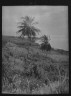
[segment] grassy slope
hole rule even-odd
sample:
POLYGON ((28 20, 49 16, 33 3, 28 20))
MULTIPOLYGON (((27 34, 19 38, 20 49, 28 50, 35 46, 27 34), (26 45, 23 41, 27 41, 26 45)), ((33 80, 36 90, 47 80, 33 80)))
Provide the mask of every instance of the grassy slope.
MULTIPOLYGON (((68 52, 65 51, 64 50, 59 50, 59 49, 55 50, 54 49, 49 52, 46 51, 42 51, 39 49, 39 45, 37 44, 36 43, 34 44, 33 42, 31 47, 30 47, 30 50, 31 50, 30 52, 33 54, 33 53, 36 54, 38 52, 40 56, 39 58, 40 59, 39 63, 42 63, 42 60, 44 56, 47 57, 47 61, 45 60, 45 62, 49 62, 50 59, 51 57, 51 60, 53 60, 53 61, 51 61, 54 64, 56 62, 56 64, 59 64, 60 63, 60 64, 68 63, 69 60, 68 52), (56 60, 54 61, 54 60, 56 60)), ((7 36, 4 36, 2 37, 2 46, 4 46, 6 43, 7 42, 9 41, 18 45, 20 49, 18 50, 17 52, 19 52, 19 50, 20 50, 20 52, 22 52, 22 50, 25 50, 24 52, 26 52, 26 50, 25 49, 21 49, 25 47, 24 44, 27 44, 27 42, 29 43, 29 41, 26 40, 26 39, 23 39, 23 40, 15 37, 7 37, 7 36)), ((47 86, 45 88, 41 88, 40 91, 43 91, 44 90, 45 93, 50 93, 50 88, 47 86), (48 92, 47 91, 45 92, 45 90, 49 90, 49 92, 48 92)), ((36 92, 33 92, 34 95, 35 93, 42 93, 42 92, 38 92, 37 90, 36 92)), ((54 83, 55 85, 52 84, 53 85, 53 87, 60 83, 57 82, 57 84, 54 83)), ((18 62, 22 62, 18 60, 18 62)), ((20 68, 20 65, 19 68, 20 68)), ((12 60, 12 58, 11 59, 12 60)), ((22 68, 21 69, 22 70, 22 68)), ((53 89, 55 89, 53 88, 53 89)), ((16 52, 16 51, 15 52, 16 52)), ((22 54, 22 53, 21 53, 22 54)), ((20 55, 20 54, 19 54, 20 55)))
MULTIPOLYGON (((2 45, 6 44, 9 40, 11 42, 17 44, 23 47, 24 43, 29 43, 29 41, 25 39, 22 39, 18 37, 10 36, 2 36, 2 45)), ((69 52, 62 49, 53 49, 52 47, 52 53, 53 51, 52 55, 53 54, 56 52, 57 53, 69 55, 69 52)), ((39 46, 39 44, 37 43, 32 43, 33 46, 39 46)))

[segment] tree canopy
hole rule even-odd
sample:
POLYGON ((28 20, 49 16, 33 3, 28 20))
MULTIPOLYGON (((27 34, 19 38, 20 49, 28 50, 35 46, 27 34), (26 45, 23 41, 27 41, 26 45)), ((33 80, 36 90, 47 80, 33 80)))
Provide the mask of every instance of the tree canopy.
POLYGON ((23 18, 22 22, 19 22, 20 25, 18 26, 19 30, 18 29, 17 33, 21 33, 21 36, 25 37, 23 36, 25 36, 29 37, 27 38, 31 40, 33 36, 34 37, 35 37, 37 32, 38 33, 41 31, 33 25, 38 24, 38 22, 34 22, 34 18, 35 20, 34 16, 33 18, 28 16, 22 17, 21 17, 22 20, 23 18))
POLYGON ((42 43, 47 44, 49 43, 50 39, 51 38, 45 35, 44 34, 41 38, 42 43))

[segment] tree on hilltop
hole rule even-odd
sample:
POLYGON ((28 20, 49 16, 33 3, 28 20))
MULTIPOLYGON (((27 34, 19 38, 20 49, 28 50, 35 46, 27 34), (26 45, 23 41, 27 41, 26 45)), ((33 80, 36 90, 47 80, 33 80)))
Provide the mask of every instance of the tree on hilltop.
POLYGON ((20 25, 18 26, 19 30, 18 29, 17 33, 21 33, 21 36, 24 36, 22 37, 27 36, 29 40, 31 40, 35 38, 37 32, 38 33, 41 31, 33 25, 38 24, 38 22, 34 22, 34 19, 36 18, 32 17, 34 18, 27 16, 24 17, 21 17, 22 20, 23 18, 22 22, 19 22, 20 25))

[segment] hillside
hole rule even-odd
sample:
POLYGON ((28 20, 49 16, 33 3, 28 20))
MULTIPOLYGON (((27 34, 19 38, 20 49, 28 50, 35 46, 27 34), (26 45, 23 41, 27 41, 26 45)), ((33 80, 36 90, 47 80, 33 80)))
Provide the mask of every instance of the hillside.
MULTIPOLYGON (((2 46, 8 42, 10 42, 20 45, 20 48, 22 46, 23 47, 25 43, 25 46, 27 42, 29 44, 30 43, 27 39, 23 38, 25 39, 18 38, 20 37, 10 36, 2 36, 2 46)), ((56 49, 52 48, 53 51, 58 52, 61 54, 64 54, 69 55, 69 52, 65 50, 61 49, 56 49)), ((32 45, 39 48, 41 46, 37 43, 31 43, 31 45, 32 45)), ((37 38, 35 39, 39 39, 41 38, 37 38)))
POLYGON ((2 92, 4 93, 8 92, 6 93, 24 94, 51 94, 56 93, 54 94, 63 93, 68 93, 69 91, 69 57, 68 52, 63 50, 57 49, 53 49, 50 51, 44 51, 40 50, 40 45, 37 43, 32 43, 25 39, 21 39, 17 37, 13 37, 3 36, 2 39, 2 67, 3 65, 2 72, 2 92))

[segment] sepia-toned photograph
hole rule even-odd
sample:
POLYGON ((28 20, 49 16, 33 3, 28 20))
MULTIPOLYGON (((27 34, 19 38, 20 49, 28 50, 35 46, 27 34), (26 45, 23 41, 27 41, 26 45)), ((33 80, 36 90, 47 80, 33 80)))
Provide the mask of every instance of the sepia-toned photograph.
POLYGON ((68 22, 68 6, 2 6, 2 94, 69 94, 69 41, 68 22))

